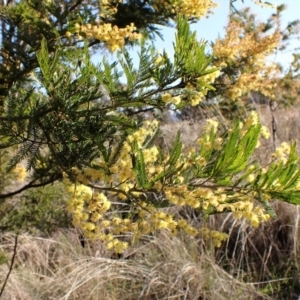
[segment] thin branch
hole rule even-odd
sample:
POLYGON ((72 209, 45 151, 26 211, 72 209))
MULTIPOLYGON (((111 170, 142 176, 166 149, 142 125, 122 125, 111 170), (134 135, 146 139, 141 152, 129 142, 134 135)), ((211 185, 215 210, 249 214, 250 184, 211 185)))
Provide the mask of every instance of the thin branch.
POLYGON ((10 122, 14 121, 15 123, 15 121, 28 120, 32 118, 29 116, 18 116, 14 117, 10 116, 6 117, 5 116, 1 116, 0 119, 0 121, 10 121, 10 122))
POLYGON ((81 4, 81 2, 84 2, 82 0, 78 0, 74 5, 69 8, 69 12, 73 11, 77 6, 81 4))
POLYGON ((10 275, 13 268, 14 263, 17 252, 18 238, 18 232, 15 236, 15 238, 13 254, 10 265, 9 270, 7 274, 4 282, 1 289, 0 294, 0 298, 1 298, 4 291, 6 285, 8 281, 10 275))
MULTIPOLYGON (((32 184, 38 180, 38 178, 35 179, 30 182, 26 185, 19 189, 13 192, 8 193, 6 194, 0 195, 0 199, 5 199, 6 198, 11 197, 24 191, 25 190, 32 188, 35 188, 47 185, 52 183, 57 180, 62 178, 62 176, 63 175, 59 174, 52 178, 47 181, 36 184, 32 184)), ((1 202, 0 200, 0 204, 4 202, 3 200, 1 202)))
POLYGON ((144 113, 149 111, 153 111, 153 107, 151 107, 149 108, 140 110, 127 113, 127 116, 130 116, 142 113, 144 113))
POLYGON ((277 126, 276 119, 274 113, 278 106, 278 104, 276 105, 277 104, 273 101, 270 101, 269 103, 270 113, 271 111, 272 123, 272 131, 273 143, 273 147, 274 151, 276 151, 277 141, 277 126))

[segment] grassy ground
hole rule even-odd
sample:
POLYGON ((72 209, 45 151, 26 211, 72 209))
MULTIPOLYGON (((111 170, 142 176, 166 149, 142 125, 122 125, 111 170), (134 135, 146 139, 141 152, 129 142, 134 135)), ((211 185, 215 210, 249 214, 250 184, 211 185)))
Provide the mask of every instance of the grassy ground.
MULTIPOLYGON (((145 240, 142 246, 131 251, 129 259, 112 259, 109 253, 101 253, 91 247, 82 249, 73 231, 55 233, 55 237, 45 239, 24 235, 20 236, 16 262, 2 299, 38 300, 51 299, 178 299, 267 299, 250 284, 243 283, 223 270, 215 261, 212 254, 202 252, 199 241, 183 237, 172 238, 165 233, 161 233, 152 241, 145 240)), ((1 250, 11 252, 14 242, 14 236, 9 233, 2 237, 1 250)), ((2 264, 0 273, 3 280, 7 270, 7 266, 2 264)))

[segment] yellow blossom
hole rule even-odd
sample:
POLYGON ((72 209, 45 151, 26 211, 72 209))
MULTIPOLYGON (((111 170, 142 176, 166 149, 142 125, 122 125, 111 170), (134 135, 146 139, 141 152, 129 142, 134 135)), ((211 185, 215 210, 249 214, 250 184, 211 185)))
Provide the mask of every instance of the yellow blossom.
POLYGON ((177 14, 181 14, 189 18, 195 18, 199 19, 204 16, 208 14, 213 8, 217 7, 217 4, 210 0, 186 0, 184 1, 180 0, 176 0, 171 2, 166 0, 162 0, 158 1, 155 1, 153 6, 155 10, 162 10, 167 12, 168 13, 177 14))
MULTIPOLYGON (((225 96, 233 100, 238 100, 241 96, 253 91, 259 91, 267 97, 273 98, 276 84, 276 74, 278 74, 278 68, 275 63, 271 63, 267 61, 269 55, 278 47, 281 37, 280 30, 277 29, 274 33, 267 35, 256 29, 248 32, 241 23, 231 18, 227 28, 225 37, 216 41, 213 48, 214 57, 216 58, 214 65, 221 68, 225 68, 229 65, 234 65, 242 71, 236 74, 234 80, 223 72, 222 82, 230 81, 230 88, 226 89, 225 96)), ((259 25, 257 28, 261 28, 259 25)))
POLYGON ((171 99, 171 102, 175 105, 179 105, 181 102, 181 98, 178 96, 174 97, 171 99))
POLYGON ((254 174, 250 174, 249 176, 248 174, 247 181, 249 182, 253 182, 255 179, 255 175, 254 174))
POLYGON ((266 126, 262 126, 261 128, 261 132, 260 132, 262 137, 266 139, 269 139, 270 135, 270 133, 267 127, 266 126))
MULTIPOLYGON (((109 23, 105 24, 99 25, 94 25, 88 24, 80 26, 76 23, 75 27, 77 31, 83 34, 88 38, 94 38, 105 43, 106 47, 112 52, 117 50, 124 46, 125 42, 125 38, 131 41, 137 40, 141 38, 140 34, 135 32, 136 28, 133 23, 132 23, 124 28, 118 28, 118 26, 113 26, 109 23)), ((78 38, 83 36, 79 35, 78 38)))
POLYGON ((172 95, 169 93, 164 93, 161 97, 163 102, 171 102, 172 99, 172 95))
POLYGON ((16 166, 13 171, 14 171, 14 172, 16 175, 16 179, 20 181, 24 181, 24 178, 25 180, 27 174, 26 170, 24 166, 16 166))
POLYGON ((259 120, 257 112, 253 111, 249 114, 251 115, 247 118, 245 123, 248 127, 259 124, 259 120))
POLYGON ((206 122, 205 129, 208 133, 212 128, 215 133, 218 127, 218 122, 212 119, 207 119, 206 122))

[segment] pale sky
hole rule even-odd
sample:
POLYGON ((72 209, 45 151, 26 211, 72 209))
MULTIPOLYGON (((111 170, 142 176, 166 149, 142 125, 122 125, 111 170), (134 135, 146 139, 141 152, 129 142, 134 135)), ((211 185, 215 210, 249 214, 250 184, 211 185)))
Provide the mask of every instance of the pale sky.
MULTIPOLYGON (((197 32, 198 39, 203 39, 209 41, 214 41, 218 37, 224 35, 224 29, 228 21, 229 9, 229 0, 218 0, 214 1, 220 4, 214 11, 214 14, 209 17, 201 19, 198 23, 191 26, 192 30, 197 32)), ((282 26, 286 27, 288 23, 297 19, 300 19, 300 0, 287 0, 286 3, 287 9, 283 12, 282 19, 282 26)), ((241 0, 236 2, 236 8, 239 9, 245 7, 250 7, 252 12, 255 13, 260 21, 266 20, 277 10, 270 8, 262 8, 257 5, 254 5, 252 1, 248 0, 244 0, 244 5, 241 0)), ((172 44, 175 34, 175 29, 168 28, 164 29, 163 28, 164 42, 157 38, 156 47, 161 50, 165 48, 170 53, 171 57, 173 55, 172 44)), ((283 64, 288 64, 291 60, 291 51, 281 55, 277 55, 275 59, 283 64)), ((300 48, 300 39, 292 41, 291 50, 295 48, 300 48)), ((279 5, 285 1, 279 0, 269 0, 269 2, 279 5)))
MULTIPOLYGON (((214 14, 208 18, 204 18, 195 24, 192 24, 191 29, 197 32, 198 39, 203 39, 209 42, 214 40, 218 37, 224 36, 224 29, 228 21, 229 9, 229 0, 214 0, 220 5, 214 10, 214 14)), ((283 13, 282 18, 282 27, 286 27, 288 23, 297 19, 300 19, 300 0, 285 0, 287 8, 283 13)), ((157 49, 161 51, 164 49, 170 54, 171 58, 173 57, 173 46, 172 42, 174 41, 175 33, 175 29, 162 27, 162 33, 164 37, 163 42, 158 36, 156 39, 155 45, 157 49)), ((262 8, 255 4, 250 0, 244 0, 244 3, 240 0, 236 2, 236 8, 239 9, 245 7, 250 7, 253 13, 257 15, 259 21, 267 20, 276 10, 271 8, 262 8)), ((298 48, 300 49, 300 39, 294 39, 290 47, 290 50, 283 54, 277 55, 271 58, 269 58, 283 64, 286 70, 292 60, 291 55, 293 49, 298 48)), ((271 3, 279 5, 283 3, 283 0, 267 0, 271 3)), ((93 62, 99 62, 100 57, 98 55, 93 57, 93 62)), ((131 51, 133 57, 136 57, 136 50, 131 51)), ((115 56, 113 54, 109 60, 114 61, 115 56)))

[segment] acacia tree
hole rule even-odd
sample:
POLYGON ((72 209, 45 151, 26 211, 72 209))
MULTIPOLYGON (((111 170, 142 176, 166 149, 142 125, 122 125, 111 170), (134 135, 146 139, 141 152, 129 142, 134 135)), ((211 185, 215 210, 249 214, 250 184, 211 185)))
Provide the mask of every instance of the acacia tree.
MULTIPOLYGON (((104 240, 108 248, 121 253, 129 244, 120 240, 117 236, 131 234, 133 243, 143 234, 152 233, 158 230, 168 230, 175 235, 180 229, 191 235, 202 234, 204 238, 213 238, 216 247, 227 237, 225 233, 210 231, 206 228, 196 228, 181 217, 171 214, 168 208, 174 206, 187 206, 196 210, 205 217, 215 213, 230 212, 237 218, 247 218, 255 227, 275 214, 267 201, 274 198, 298 205, 300 172, 294 144, 283 144, 275 151, 267 167, 252 159, 252 154, 259 145, 260 138, 269 137, 266 128, 260 125, 257 115, 252 111, 244 122, 236 121, 225 130, 214 120, 207 120, 207 125, 193 145, 183 147, 179 132, 170 151, 162 150, 156 143, 160 125, 157 120, 147 120, 145 112, 167 109, 181 109, 188 105, 198 105, 208 92, 216 90, 213 83, 219 75, 218 66, 214 57, 206 53, 205 43, 197 40, 196 34, 190 31, 189 22, 206 15, 216 5, 211 1, 179 1, 172 2, 144 1, 102 1, 100 6, 92 1, 65 1, 63 5, 52 1, 21 1, 13 5, 2 7, 3 45, 1 49, 1 88, 2 102, 0 121, 0 149, 7 156, 0 167, 5 167, 4 177, 22 172, 28 178, 24 186, 8 192, 4 184, 0 196, 2 205, 13 196, 26 190, 43 186, 58 181, 63 181, 69 194, 68 210, 72 213, 74 225, 80 227, 88 238, 104 240), (177 30, 174 46, 174 58, 169 58, 166 52, 159 54, 147 38, 155 32, 155 24, 166 25, 175 21, 177 30), (104 54, 100 64, 93 63, 89 53, 101 44, 111 51, 118 51, 115 62, 111 64, 104 54), (137 44, 139 48, 138 63, 136 68, 125 44, 137 44), (115 215, 111 212, 111 201, 116 198, 123 212, 115 215), (22 166, 25 162, 27 174, 22 166)), ((271 45, 276 46, 277 36, 271 45)))
POLYGON ((286 9, 285 5, 276 6, 276 12, 271 15, 265 22, 258 21, 258 17, 248 8, 238 11, 234 6, 234 0, 232 7, 224 37, 217 39, 211 43, 210 52, 213 57, 213 65, 219 68, 220 74, 213 83, 215 89, 209 91, 205 98, 205 101, 201 101, 200 105, 193 107, 186 106, 180 113, 182 118, 196 118, 203 115, 202 110, 208 111, 215 105, 223 114, 226 118, 239 117, 244 117, 245 108, 245 104, 254 102, 249 100, 258 97, 252 97, 255 95, 259 96, 260 102, 269 103, 275 102, 283 106, 289 105, 297 103, 298 92, 299 88, 299 55, 296 51, 293 55, 293 63, 289 66, 283 66, 276 61, 276 57, 288 49, 291 51, 289 44, 299 33, 299 20, 292 21, 284 28, 281 21, 282 15, 286 9))

